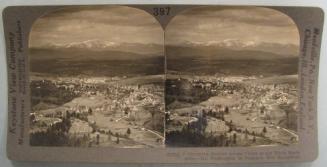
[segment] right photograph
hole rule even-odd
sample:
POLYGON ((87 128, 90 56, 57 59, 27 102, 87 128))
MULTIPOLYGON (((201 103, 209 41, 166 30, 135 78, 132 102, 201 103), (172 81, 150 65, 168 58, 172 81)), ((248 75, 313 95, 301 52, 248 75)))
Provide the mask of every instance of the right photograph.
POLYGON ((165 142, 167 147, 238 147, 292 145, 298 143, 300 139, 297 132, 298 116, 298 89, 299 33, 296 25, 290 17, 277 10, 260 7, 197 7, 181 12, 171 20, 165 31, 166 76, 165 91, 166 110, 165 123, 165 142))

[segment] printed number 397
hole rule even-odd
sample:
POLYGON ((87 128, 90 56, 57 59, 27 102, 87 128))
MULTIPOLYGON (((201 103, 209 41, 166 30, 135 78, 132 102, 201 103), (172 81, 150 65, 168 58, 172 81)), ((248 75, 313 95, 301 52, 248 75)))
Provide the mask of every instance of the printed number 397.
POLYGON ((156 16, 160 16, 169 15, 170 9, 170 7, 160 7, 156 8, 153 8, 153 15, 156 16))

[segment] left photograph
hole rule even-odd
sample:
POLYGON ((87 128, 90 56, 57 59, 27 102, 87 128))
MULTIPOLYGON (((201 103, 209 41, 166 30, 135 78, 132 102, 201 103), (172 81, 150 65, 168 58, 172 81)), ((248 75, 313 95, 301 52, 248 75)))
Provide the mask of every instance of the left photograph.
POLYGON ((120 6, 96 6, 92 7, 69 7, 51 12, 36 20, 30 33, 29 46, 30 90, 31 102, 30 125, 29 129, 30 137, 30 145, 35 146, 97 147, 134 148, 147 148, 164 147, 164 52, 164 34, 160 25, 154 17, 142 10, 130 7, 120 6))

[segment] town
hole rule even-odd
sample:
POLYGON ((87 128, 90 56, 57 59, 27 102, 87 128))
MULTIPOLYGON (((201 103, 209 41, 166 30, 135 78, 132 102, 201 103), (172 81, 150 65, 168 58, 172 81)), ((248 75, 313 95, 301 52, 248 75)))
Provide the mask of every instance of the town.
POLYGON ((297 75, 271 77, 239 76, 233 77, 178 75, 168 75, 166 85, 166 142, 167 146, 187 147, 208 146, 253 146, 276 145, 290 145, 298 142, 298 136, 296 132, 297 126, 297 108, 298 104, 297 99, 297 75))
POLYGON ((32 111, 30 115, 31 128, 30 129, 30 144, 40 146, 64 146, 87 147, 98 147, 100 146, 132 148, 162 147, 164 143, 164 84, 162 75, 153 75, 155 76, 125 77, 89 77, 85 78, 81 77, 33 77, 30 86, 31 87, 32 111))

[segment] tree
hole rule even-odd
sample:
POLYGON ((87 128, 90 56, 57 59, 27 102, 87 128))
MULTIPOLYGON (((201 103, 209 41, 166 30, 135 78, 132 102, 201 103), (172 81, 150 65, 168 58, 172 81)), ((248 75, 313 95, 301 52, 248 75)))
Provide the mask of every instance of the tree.
POLYGON ((227 115, 229 112, 229 108, 226 106, 224 110, 224 111, 227 115))
POLYGON ((119 144, 119 134, 116 132, 115 136, 117 137, 116 143, 119 144))
POLYGON ((100 135, 98 133, 96 136, 96 144, 99 145, 100 135))
POLYGON ((167 123, 170 119, 170 115, 167 111, 165 114, 166 121, 167 123))
POLYGON ((93 112, 91 108, 89 108, 88 111, 88 112, 91 116, 93 112))
POLYGON ((260 109, 260 113, 263 114, 264 114, 266 108, 264 107, 266 106, 261 106, 260 109))
POLYGON ((116 145, 117 143, 118 145, 120 141, 119 140, 119 136, 117 135, 116 145))
POLYGON ((233 135, 233 143, 236 144, 237 136, 235 132, 233 135))
POLYGON ((69 119, 70 119, 70 115, 71 116, 69 111, 67 109, 66 111, 66 118, 69 119))
POLYGON ((263 133, 267 133, 267 130, 265 126, 262 131, 263 133))
POLYGON ((213 114, 212 109, 210 109, 208 113, 210 116, 213 114))
POLYGON ((128 128, 126 133, 129 135, 131 134, 131 130, 132 129, 128 128))

